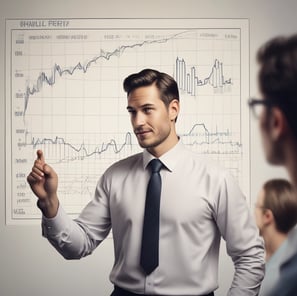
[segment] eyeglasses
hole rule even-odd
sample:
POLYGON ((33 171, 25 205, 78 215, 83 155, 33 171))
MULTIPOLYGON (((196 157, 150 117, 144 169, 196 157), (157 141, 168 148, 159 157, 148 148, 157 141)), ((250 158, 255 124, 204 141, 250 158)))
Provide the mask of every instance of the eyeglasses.
POLYGON ((254 116, 257 120, 259 118, 263 111, 263 107, 270 107, 276 104, 277 103, 273 100, 263 99, 250 98, 248 101, 248 104, 251 109, 254 116))

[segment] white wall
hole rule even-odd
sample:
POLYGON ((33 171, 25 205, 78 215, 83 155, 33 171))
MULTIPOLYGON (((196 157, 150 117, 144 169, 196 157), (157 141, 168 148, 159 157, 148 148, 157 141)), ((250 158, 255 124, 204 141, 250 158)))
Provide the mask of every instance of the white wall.
MULTIPOLYGON (((109 295, 112 287, 108 279, 108 275, 113 262, 113 248, 111 239, 105 241, 90 257, 77 261, 66 261, 42 238, 39 226, 5 226, 5 119, 4 115, 5 105, 4 74, 5 18, 131 18, 169 18, 248 18, 250 22, 250 95, 257 95, 256 71, 255 54, 258 47, 269 38, 279 34, 287 34, 295 32, 297 28, 297 20, 296 16, 297 4, 296 0, 264 0, 260 1, 254 0, 245 1, 237 0, 211 0, 207 1, 193 0, 160 0, 140 1, 132 0, 118 1, 86 0, 82 1, 76 0, 69 1, 57 0, 46 1, 42 0, 0 0, 0 15, 1 19, 0 44, 0 120, 0 226, 0 296, 67 295, 92 295, 102 296, 109 295)), ((286 176, 284 169, 267 166, 264 158, 256 121, 251 120, 251 192, 253 200, 263 181, 276 176, 286 176)), ((226 256, 223 248, 220 269, 220 288, 215 295, 225 295, 233 273, 231 261, 226 256)))

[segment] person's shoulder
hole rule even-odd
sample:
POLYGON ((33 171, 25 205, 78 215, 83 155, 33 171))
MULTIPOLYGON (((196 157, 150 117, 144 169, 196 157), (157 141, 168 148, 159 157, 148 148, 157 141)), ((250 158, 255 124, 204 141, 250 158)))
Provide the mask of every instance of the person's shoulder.
POLYGON ((216 174, 223 175, 227 174, 228 176, 229 172, 228 169, 224 167, 217 161, 209 157, 209 155, 205 154, 200 154, 187 148, 186 149, 187 153, 184 154, 185 160, 185 162, 190 161, 198 167, 211 174, 216 174))
POLYGON ((283 295, 286 296, 293 296, 297 295, 297 280, 296 282, 297 274, 297 253, 294 253, 296 254, 292 257, 285 263, 280 267, 280 275, 279 280, 276 285, 274 291, 275 292, 270 295, 275 296, 283 295))
POLYGON ((210 158, 208 155, 202 154, 197 153, 186 147, 185 151, 181 156, 181 162, 183 167, 187 166, 191 173, 195 175, 197 179, 204 182, 214 190, 223 188, 220 186, 226 186, 227 183, 229 187, 233 183, 236 187, 236 180, 232 174, 231 176, 230 170, 222 166, 219 162, 214 159, 210 158))
POLYGON ((126 171, 134 169, 137 166, 142 165, 143 158, 143 154, 141 151, 140 153, 134 154, 127 157, 119 160, 112 164, 105 172, 105 174, 113 173, 117 171, 126 171))
MULTIPOLYGON (((282 270, 290 269, 296 276, 297 278, 297 248, 295 253, 291 258, 291 259, 284 263, 281 268, 282 268, 282 270)), ((296 245, 295 247, 297 247, 296 245)))

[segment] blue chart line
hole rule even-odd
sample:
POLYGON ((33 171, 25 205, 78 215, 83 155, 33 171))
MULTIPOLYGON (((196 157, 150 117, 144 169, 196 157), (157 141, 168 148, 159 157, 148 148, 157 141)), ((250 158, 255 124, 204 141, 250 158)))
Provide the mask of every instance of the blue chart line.
POLYGON ((180 88, 181 89, 194 96, 198 95, 197 94, 197 87, 204 86, 209 84, 214 88, 221 88, 227 85, 232 84, 231 78, 225 79, 223 72, 223 64, 217 59, 215 60, 210 72, 210 73, 206 78, 202 79, 199 78, 196 67, 192 66, 188 72, 185 60, 177 57, 176 60, 176 80, 180 88))

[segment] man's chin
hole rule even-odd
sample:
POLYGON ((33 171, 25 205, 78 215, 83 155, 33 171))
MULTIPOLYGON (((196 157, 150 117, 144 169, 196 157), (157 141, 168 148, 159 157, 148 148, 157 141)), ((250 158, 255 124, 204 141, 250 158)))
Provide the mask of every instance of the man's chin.
POLYGON ((149 145, 149 144, 142 141, 140 141, 142 142, 138 141, 139 146, 142 148, 146 149, 151 147, 151 145, 149 145))
POLYGON ((138 140, 138 143, 140 147, 146 149, 151 148, 155 146, 155 143, 152 143, 148 141, 144 141, 138 140))

